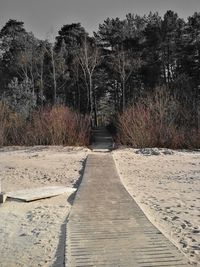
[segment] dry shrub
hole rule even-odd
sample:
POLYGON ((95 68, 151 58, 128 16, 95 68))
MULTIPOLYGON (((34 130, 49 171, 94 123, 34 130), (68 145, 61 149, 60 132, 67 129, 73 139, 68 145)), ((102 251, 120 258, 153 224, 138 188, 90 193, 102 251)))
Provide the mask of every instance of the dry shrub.
POLYGON ((6 131, 8 111, 6 105, 2 102, 0 102, 0 145, 4 145, 4 144, 6 137, 6 131))
POLYGON ((9 109, 9 108, 5 103, 1 101, 0 104, 0 144, 1 146, 6 145, 19 144, 19 145, 23 143, 22 136, 23 131, 24 127, 24 120, 17 114, 9 109))
POLYGON ((72 111, 68 108, 63 106, 59 106, 47 107, 38 111, 32 112, 29 120, 23 120, 21 116, 13 112, 4 104, 0 102, 0 145, 88 145, 90 140, 90 121, 89 116, 84 116, 78 113, 72 111))
POLYGON ((72 111, 68 108, 63 106, 55 106, 51 108, 49 107, 44 109, 33 113, 31 117, 31 122, 27 125, 26 130, 27 134, 25 143, 28 145, 88 145, 90 140, 90 121, 88 116, 84 116, 78 113, 72 111))
POLYGON ((190 118, 186 111, 181 107, 180 103, 165 90, 165 88, 158 88, 153 95, 149 96, 141 100, 134 106, 129 108, 122 114, 118 116, 118 121, 117 125, 118 129, 118 139, 120 143, 136 147, 157 147, 180 148, 196 148, 200 147, 200 131, 194 129, 190 130, 189 122, 190 118))
POLYGON ((186 148, 191 149, 199 149, 200 147, 200 129, 193 129, 191 130, 186 132, 185 134, 185 138, 184 140, 186 148))
POLYGON ((139 104, 131 108, 128 108, 123 114, 119 115, 118 120, 118 136, 120 143, 130 145, 136 147, 141 147, 152 146, 154 142, 154 138, 153 125, 150 117, 150 113, 143 104, 139 104))
POLYGON ((5 140, 6 138, 6 134, 7 120, 7 116, 8 112, 6 106, 3 102, 0 102, 0 145, 4 145, 5 140))

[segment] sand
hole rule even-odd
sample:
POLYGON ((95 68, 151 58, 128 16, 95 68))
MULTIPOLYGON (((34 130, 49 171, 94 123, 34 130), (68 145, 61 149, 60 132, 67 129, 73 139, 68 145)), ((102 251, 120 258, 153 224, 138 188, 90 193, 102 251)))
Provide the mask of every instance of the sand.
POLYGON ((188 258, 192 265, 197 265, 200 261, 200 152, 179 151, 163 150, 155 149, 149 152, 148 150, 140 151, 136 149, 126 148, 122 148, 112 152, 114 157, 119 174, 123 184, 131 195, 142 209, 151 222, 159 228, 163 234, 175 244, 188 258))
MULTIPOLYGON (((55 265, 63 259, 59 258, 65 245, 65 225, 67 217, 71 207, 69 195, 65 194, 59 196, 37 201, 26 203, 14 200, 7 200, 5 204, 0 204, 0 239, 1 243, 0 252, 0 267, 16 267, 21 266, 25 267, 29 266, 33 267, 38 266, 47 267, 55 265)), ((6 147, 0 149, 0 177, 2 180, 2 191, 11 191, 39 187, 45 185, 62 185, 71 187, 75 186, 82 174, 85 160, 89 150, 85 148, 61 147, 47 147, 6 147)))
MULTIPOLYGON (((188 258, 194 266, 200 261, 200 152, 160 150, 159 149, 139 151, 135 149, 121 148, 112 152, 123 184, 139 205, 147 216, 188 258)), ((10 199, 0 206, 0 267, 39 266, 45 267, 56 266, 60 261, 59 254, 62 254, 65 244, 65 223, 71 207, 72 202, 66 200, 70 197, 66 194, 57 197, 26 203, 10 199)), ((0 148, 0 177, 2 181, 2 191, 10 191, 38 187, 45 185, 55 185, 74 186, 82 175, 84 162, 89 152, 87 148, 59 147, 43 147, 10 147, 0 148)))

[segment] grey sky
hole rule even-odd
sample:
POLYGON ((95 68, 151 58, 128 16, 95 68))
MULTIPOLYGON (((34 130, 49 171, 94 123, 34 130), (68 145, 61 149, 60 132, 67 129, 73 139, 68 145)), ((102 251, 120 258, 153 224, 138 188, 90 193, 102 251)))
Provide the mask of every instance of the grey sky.
POLYGON ((128 13, 133 13, 142 15, 147 14, 151 11, 157 11, 162 15, 169 9, 178 12, 179 16, 183 18, 186 18, 194 13, 195 11, 200 12, 200 0, 0 0, 0 27, 2 27, 10 18, 20 20, 25 23, 25 27, 28 31, 32 31, 36 37, 42 38, 46 38, 47 34, 53 26, 55 35, 62 25, 74 22, 80 22, 86 29, 90 33, 98 29, 98 24, 108 17, 118 17, 123 18, 128 13))

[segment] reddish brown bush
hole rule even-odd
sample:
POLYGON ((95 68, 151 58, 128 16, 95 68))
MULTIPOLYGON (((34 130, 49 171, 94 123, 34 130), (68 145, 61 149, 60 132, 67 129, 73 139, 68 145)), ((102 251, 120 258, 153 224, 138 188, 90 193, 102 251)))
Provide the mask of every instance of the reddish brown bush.
POLYGON ((31 118, 31 122, 27 126, 27 138, 26 143, 31 145, 35 144, 42 145, 88 145, 90 137, 90 121, 88 116, 84 116, 78 113, 72 111, 68 108, 63 106, 55 106, 52 108, 47 108, 41 111, 33 113, 31 118))
POLYGON ((60 106, 48 107, 36 112, 32 113, 29 121, 25 121, 20 118, 18 114, 13 113, 4 106, 4 109, 0 107, 0 126, 2 126, 0 132, 0 144, 3 145, 88 145, 90 140, 90 121, 89 116, 84 116, 78 113, 71 111, 68 107, 60 106))
POLYGON ((123 113, 118 116, 118 121, 117 125, 118 131, 118 139, 120 143, 136 147, 157 147, 180 148, 196 148, 200 147, 200 132, 196 129, 190 129, 188 123, 189 119, 187 114, 176 100, 163 90, 159 88, 153 95, 139 101, 139 103, 134 106, 129 108, 123 113), (181 124, 179 123, 181 119, 181 124))
POLYGON ((21 136, 22 131, 23 133, 24 124, 24 120, 17 114, 11 111, 8 107, 4 102, 0 102, 0 145, 2 146, 4 145, 21 144, 22 141, 21 136))

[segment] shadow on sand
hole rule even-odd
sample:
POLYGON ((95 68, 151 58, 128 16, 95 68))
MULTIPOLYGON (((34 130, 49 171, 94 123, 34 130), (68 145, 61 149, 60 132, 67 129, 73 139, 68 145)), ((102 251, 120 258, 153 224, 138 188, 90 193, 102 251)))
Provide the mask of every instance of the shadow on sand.
MULTIPOLYGON (((62 225, 61 225, 59 238, 59 242, 56 253, 55 258, 56 258, 52 266, 53 267, 64 267, 65 265, 65 257, 66 241, 67 237, 66 228, 69 216, 69 213, 68 215, 62 225)), ((73 193, 68 197, 67 202, 69 202, 72 206, 75 199, 76 194, 80 185, 82 181, 86 163, 86 158, 82 163, 82 167, 80 171, 79 172, 79 177, 76 182, 73 186, 75 188, 77 188, 77 191, 73 193)))

